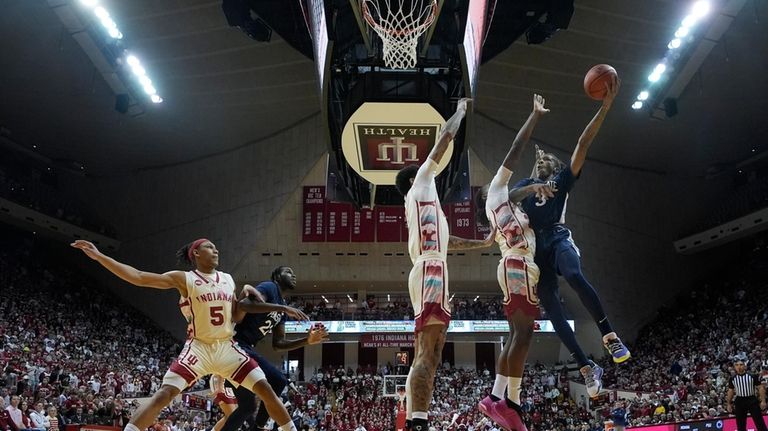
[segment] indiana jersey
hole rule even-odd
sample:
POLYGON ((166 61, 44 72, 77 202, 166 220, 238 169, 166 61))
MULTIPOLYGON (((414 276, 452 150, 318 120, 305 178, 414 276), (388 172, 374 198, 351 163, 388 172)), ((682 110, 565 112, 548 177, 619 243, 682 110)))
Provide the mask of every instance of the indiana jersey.
POLYGON ((565 215, 568 195, 574 184, 577 178, 572 173, 570 166, 566 166, 548 182, 537 179, 529 178, 519 181, 513 188, 517 188, 529 185, 535 183, 544 184, 549 183, 553 187, 554 198, 549 198, 545 197, 540 200, 533 194, 529 195, 521 201, 521 205, 529 217, 531 227, 537 231, 551 227, 555 225, 565 223, 565 215))
POLYGON ((229 274, 217 271, 213 274, 204 274, 196 270, 186 272, 187 297, 181 298, 179 305, 188 322, 188 338, 208 342, 230 339, 233 333, 232 312, 232 305, 235 289, 235 282, 229 274))
POLYGON ((535 254, 536 242, 535 234, 529 225, 528 217, 518 204, 509 202, 508 182, 513 172, 501 166, 490 184, 488 191, 485 210, 492 227, 497 228, 495 239, 499 246, 502 256, 508 256, 512 254, 527 255, 532 261, 535 254))
POLYGON ((420 259, 437 259, 446 260, 449 235, 448 223, 440 204, 434 179, 439 165, 429 158, 420 166, 412 186, 405 198, 405 210, 409 236, 408 247, 410 257, 413 263, 420 259))
MULTIPOLYGON (((274 328, 288 319, 284 312, 271 312, 269 313, 250 313, 246 314, 242 321, 235 326, 235 340, 249 346, 253 346, 266 336, 271 333, 274 328)), ((263 296, 266 303, 285 305, 285 302, 281 294, 279 286, 270 280, 259 284, 256 288, 263 296)))

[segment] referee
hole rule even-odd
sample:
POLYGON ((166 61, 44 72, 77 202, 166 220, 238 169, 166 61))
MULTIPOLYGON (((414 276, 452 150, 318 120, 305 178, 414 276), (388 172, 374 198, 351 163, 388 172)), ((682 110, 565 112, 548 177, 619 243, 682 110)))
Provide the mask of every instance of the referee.
POLYGON ((736 375, 731 378, 728 385, 727 398, 727 409, 729 413, 735 413, 738 431, 747 431, 747 414, 751 415, 757 431, 768 431, 762 416, 762 411, 766 409, 766 397, 765 388, 760 382, 757 376, 746 372, 746 360, 738 358, 734 360, 734 367, 736 371, 736 375), (755 393, 757 388, 760 400, 759 404, 755 393), (735 410, 733 405, 734 398, 735 394, 735 410))

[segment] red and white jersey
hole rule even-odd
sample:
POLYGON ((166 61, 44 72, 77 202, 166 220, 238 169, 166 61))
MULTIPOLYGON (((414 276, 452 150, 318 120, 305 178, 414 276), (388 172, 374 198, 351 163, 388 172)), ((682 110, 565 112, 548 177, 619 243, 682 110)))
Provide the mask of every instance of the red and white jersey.
POLYGON ((186 272, 187 297, 180 298, 179 306, 188 323, 187 335, 189 339, 197 339, 207 343, 219 340, 227 340, 233 336, 232 303, 235 292, 235 283, 231 275, 217 271, 213 274, 204 274, 196 270, 186 272))
POLYGON ((485 211, 492 227, 498 228, 495 239, 499 246, 502 256, 521 255, 533 262, 536 246, 535 232, 530 228, 528 216, 518 204, 510 202, 508 184, 513 172, 501 166, 490 184, 487 196, 485 211))
POLYGON ((447 220, 442 210, 434 180, 439 166, 433 160, 428 158, 420 167, 415 178, 412 186, 405 198, 405 210, 409 236, 408 247, 410 257, 414 265, 418 260, 435 259, 446 261, 449 236, 449 229, 447 220))

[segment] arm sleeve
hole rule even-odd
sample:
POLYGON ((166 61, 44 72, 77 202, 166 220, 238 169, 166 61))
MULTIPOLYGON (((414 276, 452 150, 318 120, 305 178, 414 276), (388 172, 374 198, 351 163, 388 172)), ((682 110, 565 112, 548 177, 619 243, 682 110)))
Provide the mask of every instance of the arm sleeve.
POLYGON ((414 180, 413 187, 428 187, 435 177, 438 169, 438 164, 428 157, 427 160, 419 167, 418 171, 414 180))
POLYGON ((503 166, 501 166, 493 178, 490 184, 489 189, 489 193, 507 193, 507 186, 513 172, 503 166))

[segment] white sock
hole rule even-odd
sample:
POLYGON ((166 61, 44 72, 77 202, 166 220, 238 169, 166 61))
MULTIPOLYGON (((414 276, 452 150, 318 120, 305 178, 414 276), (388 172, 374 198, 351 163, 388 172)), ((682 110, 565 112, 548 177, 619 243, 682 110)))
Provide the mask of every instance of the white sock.
POLYGON ((124 430, 127 431, 140 431, 139 428, 132 423, 128 423, 125 427, 124 430))
POLYGON ((289 422, 283 425, 279 426, 279 430, 282 431, 297 431, 297 429, 293 421, 289 421, 289 422))
POLYGON ((411 421, 412 417, 412 398, 410 392, 411 375, 413 369, 412 366, 409 370, 408 376, 406 380, 406 419, 411 421))
POLYGON ((426 412, 413 412, 413 419, 422 419, 427 420, 428 418, 428 413, 426 412))
POLYGON ((508 382, 507 395, 508 399, 519 405, 520 405, 520 401, 521 377, 508 377, 508 382))
POLYGON ((604 344, 605 344, 610 340, 618 338, 615 332, 611 332, 605 335, 604 335, 602 339, 604 344))
POLYGON ((503 399, 505 390, 507 386, 507 377, 499 374, 496 374, 495 380, 492 391, 492 395, 499 399, 503 399))

